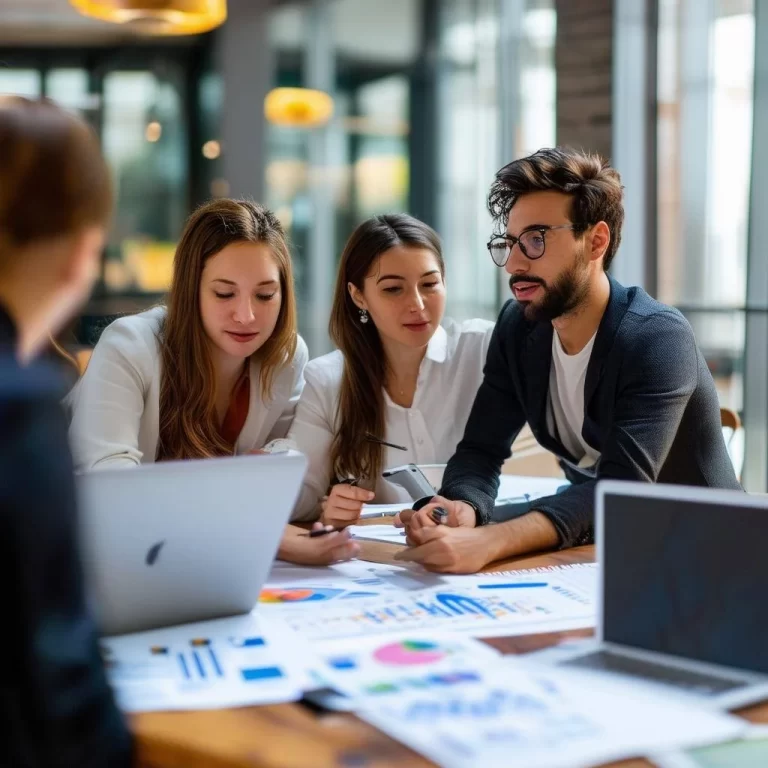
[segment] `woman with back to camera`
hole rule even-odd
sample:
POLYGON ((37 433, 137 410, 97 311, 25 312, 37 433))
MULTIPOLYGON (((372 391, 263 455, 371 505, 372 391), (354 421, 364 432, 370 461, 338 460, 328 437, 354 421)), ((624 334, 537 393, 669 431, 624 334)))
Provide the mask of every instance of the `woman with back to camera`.
POLYGON ((101 253, 112 208, 112 194, 108 171, 95 135, 82 121, 46 100, 32 101, 20 97, 0 96, 0 530, 2 603, 5 629, 0 636, 0 655, 3 660, 0 688, 0 765, 45 768, 83 766, 90 768, 127 768, 132 762, 132 740, 116 707, 103 670, 96 629, 88 611, 79 556, 75 489, 64 415, 60 403, 64 385, 56 369, 34 360, 51 338, 74 315, 87 298, 99 272, 101 253))
POLYGON ((493 323, 480 319, 442 323, 446 298, 445 268, 439 238, 429 226, 403 213, 377 216, 361 224, 348 240, 339 265, 329 331, 339 350, 311 361, 305 369, 305 387, 288 437, 309 457, 309 467, 293 519, 321 521, 338 527, 357 522, 363 503, 403 500, 401 492, 380 477, 383 469, 397 465, 446 463, 460 439, 479 386, 493 323))
MULTIPOLYGON (((78 469, 126 467, 162 460, 205 458, 272 450, 288 430, 303 383, 303 370, 307 360, 307 347, 298 335, 291 259, 283 230, 275 214, 259 205, 245 200, 218 199, 201 206, 189 218, 177 248, 167 305, 115 321, 105 330, 95 348, 85 374, 71 394, 72 419, 70 432, 78 469)), ((310 539, 291 527, 286 534, 293 560, 309 563, 330 562, 354 554, 355 546, 341 533, 310 539)))

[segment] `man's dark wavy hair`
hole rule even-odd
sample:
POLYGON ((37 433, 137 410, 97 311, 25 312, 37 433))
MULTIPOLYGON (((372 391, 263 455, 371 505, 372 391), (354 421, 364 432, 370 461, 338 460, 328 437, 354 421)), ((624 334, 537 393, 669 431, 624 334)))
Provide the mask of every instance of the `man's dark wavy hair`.
POLYGON ((623 190, 619 173, 598 155, 583 152, 567 147, 541 149, 529 156, 513 161, 498 171, 489 193, 488 208, 495 221, 505 228, 510 211, 521 196, 538 191, 553 191, 569 194, 572 198, 570 218, 578 233, 600 221, 605 221, 610 231, 610 243, 604 257, 603 266, 607 271, 619 247, 624 217, 623 190))

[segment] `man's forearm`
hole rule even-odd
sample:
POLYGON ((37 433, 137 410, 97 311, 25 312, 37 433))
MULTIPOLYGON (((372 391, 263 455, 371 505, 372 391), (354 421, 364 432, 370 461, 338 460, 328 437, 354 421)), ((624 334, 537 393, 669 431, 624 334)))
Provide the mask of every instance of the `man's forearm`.
POLYGON ((554 526, 545 515, 536 510, 521 517, 502 523, 483 527, 484 535, 488 553, 488 563, 498 560, 531 552, 546 550, 557 547, 560 542, 559 536, 554 526))

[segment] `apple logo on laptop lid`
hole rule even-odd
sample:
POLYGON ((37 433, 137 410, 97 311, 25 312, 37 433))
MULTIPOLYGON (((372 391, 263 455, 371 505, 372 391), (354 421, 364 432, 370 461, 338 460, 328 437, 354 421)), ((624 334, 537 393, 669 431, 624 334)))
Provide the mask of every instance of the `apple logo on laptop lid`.
POLYGON ((166 542, 167 541, 163 540, 156 543, 150 547, 147 553, 145 560, 147 566, 153 566, 157 561, 159 557, 160 553, 166 542))

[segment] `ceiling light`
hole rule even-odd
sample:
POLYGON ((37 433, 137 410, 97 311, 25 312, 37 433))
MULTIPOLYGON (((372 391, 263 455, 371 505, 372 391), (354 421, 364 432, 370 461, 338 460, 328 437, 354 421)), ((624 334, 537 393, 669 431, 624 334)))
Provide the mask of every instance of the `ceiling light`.
POLYGON ((85 16, 105 21, 134 26, 150 34, 167 35, 195 34, 209 31, 221 25, 227 19, 226 0, 70 0, 70 4, 85 16))
POLYGON ((322 91, 303 88, 275 88, 267 94, 264 104, 264 111, 266 119, 273 124, 292 127, 317 127, 326 124, 333 114, 334 107, 333 100, 329 94, 322 91))

